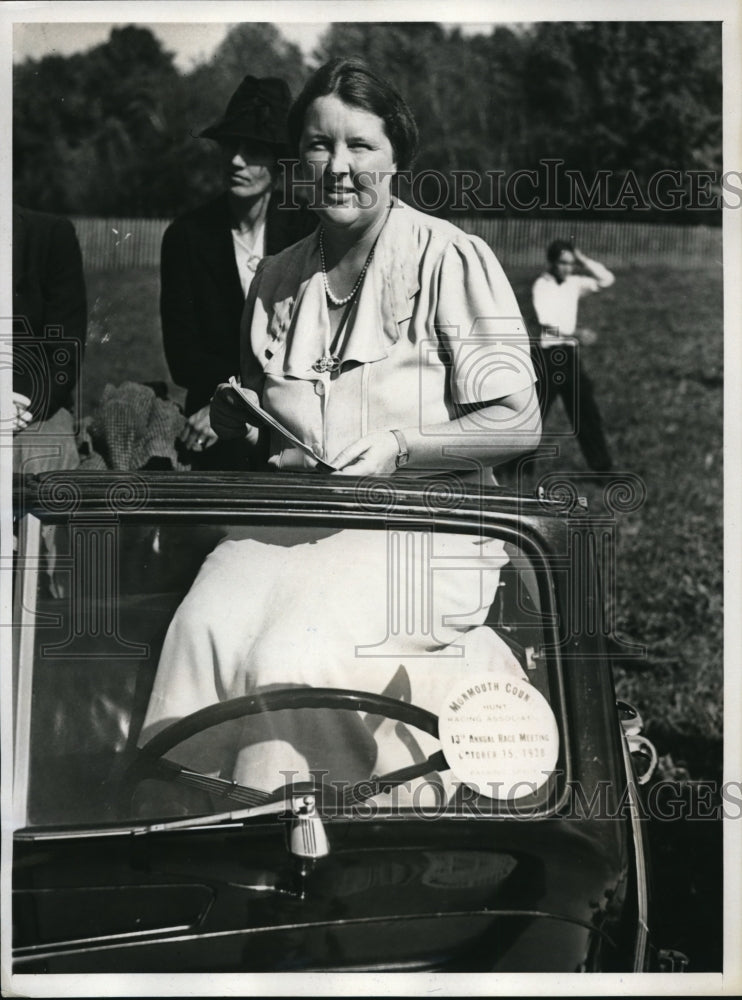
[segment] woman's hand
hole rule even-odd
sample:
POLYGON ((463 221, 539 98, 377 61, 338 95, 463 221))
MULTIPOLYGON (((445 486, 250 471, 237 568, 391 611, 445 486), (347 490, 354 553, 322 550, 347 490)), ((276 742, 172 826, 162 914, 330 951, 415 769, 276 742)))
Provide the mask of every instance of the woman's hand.
MULTIPOLYGON (((210 422, 212 430, 220 439, 231 440, 257 437, 257 429, 247 422, 244 415, 244 410, 232 387, 227 383, 221 383, 217 387, 212 398, 210 406, 210 422)), ((258 393, 250 392, 250 396, 254 398, 255 404, 259 405, 258 393)))
POLYGON ((180 439, 188 449, 197 452, 204 451, 216 443, 218 437, 212 428, 210 421, 210 408, 208 404, 197 411, 187 418, 186 423, 180 434, 180 439))
POLYGON ((379 431, 365 436, 343 450, 332 463, 341 475, 390 475, 396 471, 396 460, 399 450, 397 439, 391 431, 379 431))

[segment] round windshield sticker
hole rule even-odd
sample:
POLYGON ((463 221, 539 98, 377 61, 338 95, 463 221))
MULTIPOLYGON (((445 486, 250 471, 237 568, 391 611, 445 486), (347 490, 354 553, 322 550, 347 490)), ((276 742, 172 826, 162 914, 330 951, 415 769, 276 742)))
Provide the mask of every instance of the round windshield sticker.
POLYGON ((559 750, 559 736, 555 716, 546 698, 526 680, 506 675, 485 674, 459 681, 451 688, 439 711, 439 733, 442 750, 455 778, 485 796, 495 799, 516 799, 533 794, 544 785, 555 769, 559 750))

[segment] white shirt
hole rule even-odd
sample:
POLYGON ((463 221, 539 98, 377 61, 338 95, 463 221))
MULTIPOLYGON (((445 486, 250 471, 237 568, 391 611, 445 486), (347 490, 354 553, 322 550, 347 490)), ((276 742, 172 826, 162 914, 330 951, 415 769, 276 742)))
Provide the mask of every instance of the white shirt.
POLYGON ((260 224, 253 240, 249 241, 236 230, 232 229, 233 245, 240 281, 246 298, 253 278, 261 259, 265 256, 265 219, 260 224))
POLYGON ((609 270, 596 262, 591 261, 589 266, 594 275, 570 275, 560 284, 551 272, 544 272, 535 282, 532 289, 532 300, 538 321, 542 328, 541 344, 547 346, 572 337, 577 326, 578 306, 580 298, 584 295, 613 285, 615 278, 609 270))

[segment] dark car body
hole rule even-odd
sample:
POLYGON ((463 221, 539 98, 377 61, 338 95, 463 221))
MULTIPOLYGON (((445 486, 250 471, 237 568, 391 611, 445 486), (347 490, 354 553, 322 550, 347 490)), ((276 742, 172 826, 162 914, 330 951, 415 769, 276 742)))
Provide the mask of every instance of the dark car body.
MULTIPOLYGON (((150 973, 350 971, 443 972, 633 972, 650 968, 647 877, 635 774, 617 709, 599 590, 604 529, 575 502, 396 480, 373 482, 321 475, 50 474, 18 483, 14 698, 13 973, 150 973), (275 814, 193 819, 180 826, 165 816, 138 820, 121 806, 123 787, 140 752, 136 744, 164 630, 205 555, 222 536, 225 526, 264 525, 289 535, 307 526, 393 532, 434 530, 497 535, 515 554, 486 620, 510 644, 532 684, 544 692, 559 731, 559 760, 543 786, 521 799, 461 798, 455 807, 393 811, 366 803, 321 812, 327 851, 304 857, 289 847, 296 817, 288 805, 275 814), (56 587, 44 568, 44 538, 54 533, 56 587)), ((222 810, 246 806, 237 798, 222 810)))

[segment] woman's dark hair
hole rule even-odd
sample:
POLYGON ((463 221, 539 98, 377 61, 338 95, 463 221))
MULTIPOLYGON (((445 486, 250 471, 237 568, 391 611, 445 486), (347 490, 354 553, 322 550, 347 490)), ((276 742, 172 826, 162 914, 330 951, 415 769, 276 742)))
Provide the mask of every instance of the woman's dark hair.
POLYGON ((549 263, 553 263, 557 261, 562 252, 567 251, 574 254, 574 246, 571 241, 562 239, 557 239, 550 243, 547 249, 547 259, 549 263))
POLYGON ((397 91, 378 76, 361 60, 339 58, 330 61, 319 68, 307 82, 291 108, 288 117, 289 140, 295 153, 298 149, 307 109, 319 97, 335 95, 348 105, 360 108, 375 115, 383 120, 386 132, 393 149, 398 170, 407 170, 411 165, 418 146, 418 130, 413 116, 405 101, 397 91))

